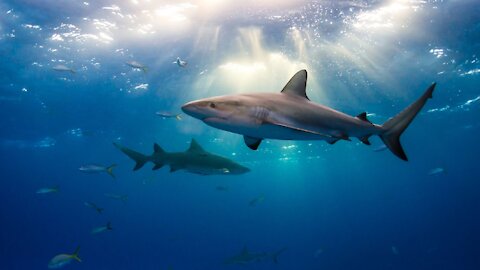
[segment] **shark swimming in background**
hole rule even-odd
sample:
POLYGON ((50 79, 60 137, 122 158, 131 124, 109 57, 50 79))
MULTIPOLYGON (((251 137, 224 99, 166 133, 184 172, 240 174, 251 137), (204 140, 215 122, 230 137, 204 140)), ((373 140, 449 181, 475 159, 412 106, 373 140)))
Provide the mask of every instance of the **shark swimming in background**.
POLYGON ((286 250, 286 248, 281 249, 276 252, 272 253, 265 252, 255 253, 251 252, 246 248, 248 247, 244 247, 240 253, 231 257, 226 259, 223 264, 238 265, 244 265, 252 263, 266 261, 271 259, 274 263, 278 263, 278 256, 286 250))
POLYGON ((153 171, 159 169, 166 165, 170 165, 170 172, 174 172, 179 170, 183 170, 194 174, 207 175, 236 175, 245 173, 250 171, 249 169, 229 159, 207 152, 193 139, 192 140, 189 149, 183 152, 165 152, 158 144, 154 144, 154 153, 148 156, 122 146, 116 143, 113 144, 124 153, 136 162, 136 164, 133 170, 137 170, 143 167, 148 162, 154 163, 153 171))
POLYGON ((432 84, 421 97, 395 116, 391 118, 381 125, 374 124, 368 120, 365 111, 354 117, 324 106, 311 102, 306 93, 307 70, 300 70, 293 76, 280 93, 261 93, 230 95, 208 98, 190 102, 182 106, 182 110, 187 114, 202 121, 208 125, 223 130, 243 135, 246 145, 251 149, 256 150, 264 138, 284 140, 325 140, 331 145, 340 140, 350 141, 350 137, 357 137, 363 144, 370 145, 369 137, 373 135, 379 136, 390 151, 402 160, 408 160, 399 140, 401 135, 432 95, 437 83, 432 84))

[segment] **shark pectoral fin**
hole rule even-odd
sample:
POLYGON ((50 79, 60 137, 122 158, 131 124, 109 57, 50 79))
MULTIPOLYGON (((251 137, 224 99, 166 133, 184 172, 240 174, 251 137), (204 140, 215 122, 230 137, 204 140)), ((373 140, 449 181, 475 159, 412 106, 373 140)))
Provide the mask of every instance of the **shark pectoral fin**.
POLYGON ((257 150, 262 140, 261 138, 256 138, 244 135, 244 139, 245 143, 249 148, 253 150, 257 150))
POLYGON ((328 144, 329 143, 331 145, 335 144, 335 143, 341 139, 338 138, 331 138, 326 140, 328 144))
POLYGON ((293 95, 305 98, 309 100, 308 96, 306 94, 307 70, 300 70, 294 75, 284 87, 281 92, 286 94, 293 95))

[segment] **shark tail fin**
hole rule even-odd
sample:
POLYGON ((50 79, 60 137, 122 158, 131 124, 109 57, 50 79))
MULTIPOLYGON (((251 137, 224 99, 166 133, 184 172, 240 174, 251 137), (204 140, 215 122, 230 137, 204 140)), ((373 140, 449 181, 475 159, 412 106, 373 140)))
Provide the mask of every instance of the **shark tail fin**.
POLYGON ((96 208, 95 210, 100 214, 105 210, 102 208, 96 208))
POLYGON ((278 252, 273 253, 272 258, 272 259, 275 264, 278 263, 278 259, 279 255, 286 251, 286 248, 283 248, 277 251, 278 252))
POLYGON ((399 140, 401 135, 408 126, 423 107, 428 99, 432 98, 432 94, 437 83, 433 83, 424 93, 421 97, 395 116, 386 121, 382 126, 384 131, 379 135, 382 140, 391 152, 404 161, 408 161, 408 159, 399 140))
POLYGON ((74 253, 70 256, 74 259, 79 262, 83 262, 82 261, 79 257, 79 254, 80 246, 77 246, 76 251, 75 249, 74 253))
POLYGON ((115 147, 116 147, 120 150, 125 154, 136 162, 135 166, 133 170, 135 171, 141 168, 145 165, 146 162, 150 161, 151 158, 148 156, 144 155, 140 153, 130 149, 122 146, 116 143, 113 143, 115 147))
POLYGON ((114 164, 110 165, 112 166, 107 167, 106 171, 109 175, 115 179, 116 178, 114 174, 113 173, 113 169, 118 165, 114 164))

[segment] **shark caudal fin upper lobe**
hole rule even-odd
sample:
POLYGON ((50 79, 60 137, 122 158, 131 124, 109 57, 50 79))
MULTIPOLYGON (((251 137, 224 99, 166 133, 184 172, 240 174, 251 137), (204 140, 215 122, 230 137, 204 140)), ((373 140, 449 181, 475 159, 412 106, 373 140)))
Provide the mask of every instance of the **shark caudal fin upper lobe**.
POLYGON ((389 150, 401 159, 407 161, 408 159, 402 147, 399 139, 401 135, 418 113, 423 107, 428 99, 432 98, 432 94, 437 83, 433 83, 424 93, 421 97, 402 111, 395 116, 386 121, 381 127, 384 129, 383 133, 379 134, 380 137, 389 150))
POLYGON ((122 146, 116 143, 113 143, 115 147, 122 151, 125 154, 136 162, 135 166, 133 170, 137 170, 141 168, 149 161, 151 161, 151 157, 140 153, 130 149, 122 146))

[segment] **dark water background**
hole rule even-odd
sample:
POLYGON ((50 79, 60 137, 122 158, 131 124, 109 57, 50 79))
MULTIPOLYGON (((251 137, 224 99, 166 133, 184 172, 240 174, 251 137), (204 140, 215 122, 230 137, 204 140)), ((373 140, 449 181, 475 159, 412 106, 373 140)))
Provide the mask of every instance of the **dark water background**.
POLYGON ((246 246, 253 252, 271 252, 287 247, 276 265, 269 260, 248 265, 247 269, 480 269, 480 196, 478 148, 480 105, 480 4, 476 1, 282 1, 274 3, 194 1, 189 4, 167 1, 110 2, 34 1, 0 1, 0 269, 46 269, 50 259, 58 253, 70 253, 80 244, 82 263, 71 262, 67 269, 233 269, 242 267, 223 265, 223 261, 246 246), (367 110, 373 123, 381 123, 417 98, 432 81, 438 82, 436 93, 401 138, 410 161, 404 163, 387 151, 373 152, 381 141, 374 137, 370 148, 356 141, 339 143, 266 141, 256 153, 244 146, 241 136, 213 129, 185 115, 182 121, 158 118, 156 111, 178 112, 181 104, 198 98, 243 91, 278 91, 300 67, 309 70, 308 93, 312 100, 353 115, 367 110), (149 154, 155 141, 168 151, 184 151, 192 137, 209 151, 234 159, 253 171, 242 176, 199 176, 183 172, 151 171, 149 165, 137 172, 130 171, 134 163, 111 145, 115 141, 149 154), (105 174, 83 174, 77 168, 89 163, 118 164, 116 181, 105 174), (111 220, 114 231, 92 236, 90 230, 111 220), (130 68, 124 62, 138 60, 149 67, 147 74, 130 68), (51 68, 60 62, 77 70, 75 74, 54 72, 51 68), (60 185, 59 194, 37 195, 36 189, 60 185), (105 197, 104 193, 129 194, 126 204, 105 197), (101 216, 83 205, 87 200, 106 208, 101 216), (185 70, 171 63, 179 56, 190 62, 185 70), (445 168, 445 173, 428 175, 431 168, 445 168), (263 195, 264 201, 250 207, 249 201, 263 195), (144 10, 150 10, 159 17, 150 18, 144 10), (228 191, 215 190, 219 185, 228 187, 228 191), (147 34, 136 31, 143 26, 147 34), (217 33, 214 43, 211 32, 217 33))

